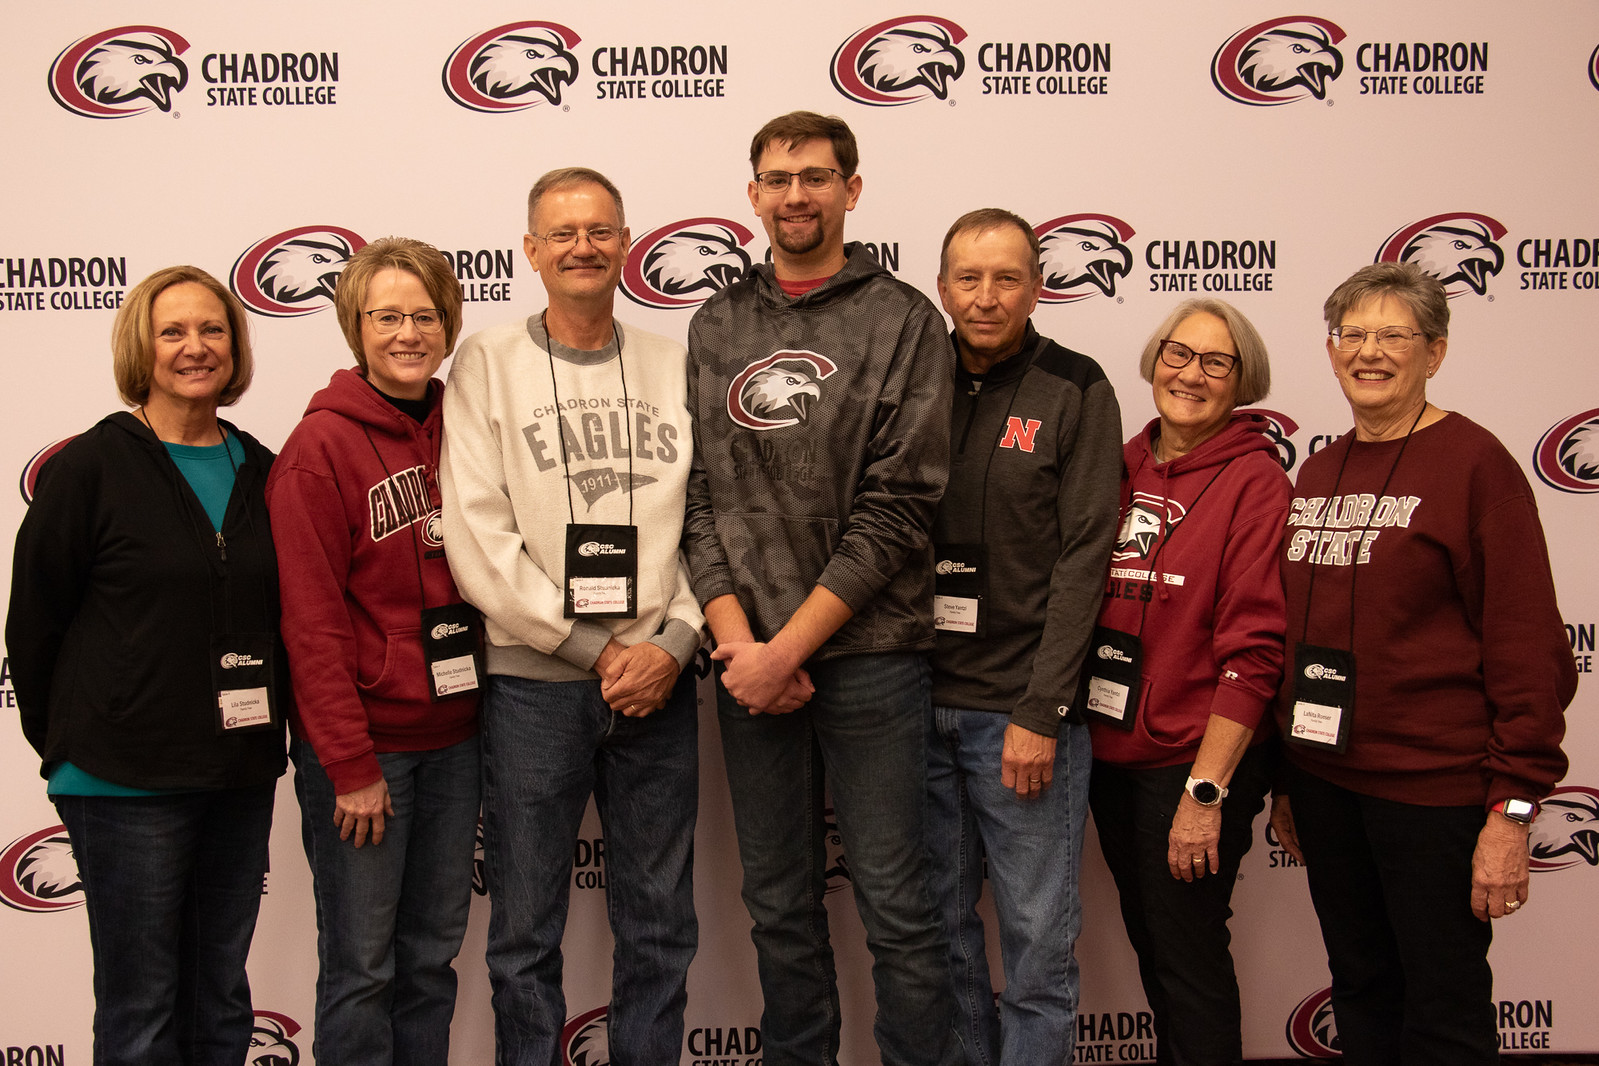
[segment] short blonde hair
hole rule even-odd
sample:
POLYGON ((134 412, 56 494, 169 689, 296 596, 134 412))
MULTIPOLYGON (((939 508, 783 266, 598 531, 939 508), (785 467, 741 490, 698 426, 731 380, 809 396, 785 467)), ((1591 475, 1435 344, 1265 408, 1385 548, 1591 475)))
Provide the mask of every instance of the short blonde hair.
POLYGON ((1230 304, 1218 299, 1201 297, 1186 300, 1178 304, 1154 332, 1146 343, 1140 362, 1140 374, 1145 381, 1151 383, 1161 341, 1170 337, 1182 322, 1196 313, 1207 313, 1223 320, 1239 356, 1239 377, 1235 405, 1245 405, 1257 403, 1269 396, 1271 382, 1267 348, 1259 333, 1247 317, 1230 304))
POLYGON ((452 351, 462 323, 463 292, 449 259, 434 246, 415 239, 391 236, 368 243, 352 256, 341 273, 336 287, 334 301, 337 319, 359 367, 365 372, 367 364, 362 335, 362 308, 372 279, 383 270, 396 269, 409 273, 421 281, 435 307, 444 314, 445 355, 452 351))
POLYGON ((225 308, 232 340, 233 375, 218 398, 219 407, 233 405, 247 391, 253 377, 253 361, 246 310, 240 300, 210 273, 190 265, 178 265, 159 270, 137 283, 128 293, 113 322, 111 336, 114 378, 120 396, 129 406, 140 406, 147 402, 153 378, 154 359, 152 322, 153 304, 162 292, 176 284, 191 283, 200 285, 216 296, 225 308))

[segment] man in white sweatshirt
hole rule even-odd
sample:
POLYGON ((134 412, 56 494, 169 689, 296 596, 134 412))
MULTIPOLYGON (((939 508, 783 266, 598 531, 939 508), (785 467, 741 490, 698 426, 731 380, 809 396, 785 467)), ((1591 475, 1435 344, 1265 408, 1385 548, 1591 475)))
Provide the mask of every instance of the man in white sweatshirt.
POLYGON ((678 550, 692 449, 683 346, 613 319, 614 297, 629 248, 621 195, 603 175, 580 167, 545 173, 530 191, 524 250, 549 295, 546 311, 468 337, 455 355, 444 402, 446 437, 441 465, 445 535, 452 572, 464 597, 485 615, 487 685, 482 715, 485 868, 492 907, 487 946, 499 1063, 548 1066, 565 1023, 561 949, 577 834, 591 793, 602 817, 616 961, 608 1020, 611 1054, 617 1064, 675 1062, 681 1050, 687 971, 698 941, 690 875, 698 781, 693 660, 704 624, 678 550))

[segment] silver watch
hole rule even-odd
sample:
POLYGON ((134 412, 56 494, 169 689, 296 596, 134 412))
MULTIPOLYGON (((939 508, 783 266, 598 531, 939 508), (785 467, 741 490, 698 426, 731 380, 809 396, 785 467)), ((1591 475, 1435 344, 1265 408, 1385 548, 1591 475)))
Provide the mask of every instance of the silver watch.
POLYGON ((1199 778, 1188 776, 1185 785, 1185 792, 1201 805, 1207 807, 1217 807, 1227 795, 1229 791, 1211 779, 1199 778))

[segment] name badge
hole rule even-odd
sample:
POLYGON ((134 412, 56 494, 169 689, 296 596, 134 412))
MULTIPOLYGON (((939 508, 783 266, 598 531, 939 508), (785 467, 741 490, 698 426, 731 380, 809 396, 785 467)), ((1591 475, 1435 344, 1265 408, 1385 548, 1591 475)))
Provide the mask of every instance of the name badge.
POLYGON ((279 721, 275 698, 275 635, 267 633, 231 633, 213 635, 210 642, 212 682, 218 709, 215 732, 220 735, 277 728, 279 721))
POLYGON ((566 533, 564 618, 637 618, 638 531, 634 525, 568 524, 566 533))
POLYGON ((1079 702, 1087 716, 1121 730, 1130 732, 1134 729, 1141 690, 1141 640, 1138 636, 1107 627, 1096 626, 1082 670, 1084 679, 1079 702))
POLYGON ((480 614, 467 603, 454 603, 421 611, 421 636, 431 698, 435 702, 479 689, 483 675, 482 626, 480 614))
POLYGON ((1300 643, 1295 647, 1293 692, 1294 700, 1286 741, 1290 744, 1342 754, 1348 749, 1355 699, 1355 659, 1353 653, 1344 650, 1300 643))
POLYGON ((937 544, 935 550, 934 625, 938 631, 981 637, 986 635, 986 620, 982 607, 987 591, 988 566, 986 544, 937 544))

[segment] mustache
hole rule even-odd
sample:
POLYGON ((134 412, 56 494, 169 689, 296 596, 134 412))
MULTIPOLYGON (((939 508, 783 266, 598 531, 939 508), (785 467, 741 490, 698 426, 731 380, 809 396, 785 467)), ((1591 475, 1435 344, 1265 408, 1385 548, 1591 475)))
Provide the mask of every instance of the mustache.
POLYGON ((562 263, 562 269, 585 268, 606 268, 609 264, 609 259, 601 254, 588 257, 570 257, 562 263))

